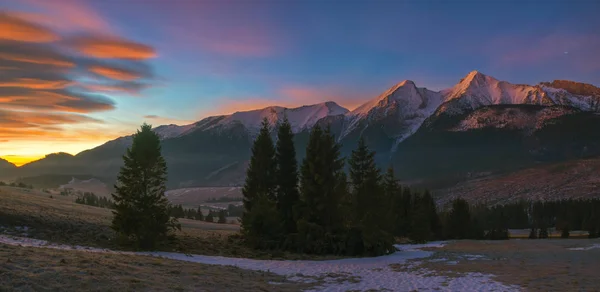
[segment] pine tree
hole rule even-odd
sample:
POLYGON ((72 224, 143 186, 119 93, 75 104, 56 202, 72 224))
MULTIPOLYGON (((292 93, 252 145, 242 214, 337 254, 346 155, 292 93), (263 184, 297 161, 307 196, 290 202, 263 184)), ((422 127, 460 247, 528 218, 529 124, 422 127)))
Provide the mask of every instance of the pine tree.
POLYGON ((340 156, 340 149, 329 129, 324 132, 318 124, 311 130, 305 156, 300 171, 300 191, 302 202, 297 208, 299 216, 298 225, 298 232, 296 248, 302 251, 312 253, 342 253, 338 245, 342 240, 339 235, 345 229, 344 216, 344 209, 339 207, 346 200, 345 187, 341 184, 345 179, 343 172, 344 161, 340 156))
POLYGON ((426 210, 429 218, 430 227, 430 231, 434 238, 442 238, 442 226, 441 221, 438 214, 435 202, 433 198, 428 190, 426 190, 423 195, 421 199, 421 203, 426 210))
POLYGON ((431 238, 431 219, 430 210, 428 205, 426 201, 422 199, 422 196, 418 194, 414 194, 413 205, 413 211, 411 215, 410 222, 411 226, 410 230, 409 237, 413 242, 420 243, 428 242, 431 238))
POLYGON ((250 212, 252 208, 252 202, 259 196, 265 196, 269 199, 275 201, 276 195, 276 173, 275 148, 270 133, 269 121, 265 118, 263 120, 259 134, 254 142, 252 149, 252 154, 247 171, 245 184, 242 191, 244 196, 243 201, 246 212, 250 212))
POLYGON ((220 213, 219 214, 218 223, 224 224, 225 222, 226 224, 226 211, 222 210, 218 212, 220 213))
POLYGON ((180 228, 176 220, 170 218, 169 211, 169 203, 164 194, 166 189, 167 169, 166 163, 161 154, 160 140, 157 134, 153 132, 150 125, 143 124, 134 136, 132 145, 123 157, 124 164, 119 173, 115 187, 116 192, 112 195, 115 206, 114 216, 111 227, 124 239, 133 240, 134 244, 141 248, 153 248, 166 240, 169 232, 176 228, 180 228))
POLYGON ((205 218, 206 223, 207 222, 214 223, 214 215, 212 210, 210 210, 208 214, 205 218))
POLYGON ((245 240, 251 245, 255 247, 270 248, 276 247, 275 243, 281 240, 281 224, 276 205, 277 164, 275 158, 275 147, 270 135, 270 128, 268 120, 265 118, 262 123, 261 129, 258 136, 254 142, 252 149, 252 155, 248 169, 245 184, 242 191, 243 195, 244 212, 242 216, 241 225, 245 240), (259 202, 261 207, 255 210, 254 206, 259 202), (274 218, 267 218, 264 216, 274 216, 274 218))
POLYGON ((275 154, 277 165, 276 179, 277 183, 277 207, 283 223, 284 228, 284 232, 288 234, 297 232, 297 230, 294 212, 294 207, 298 205, 299 201, 298 180, 298 166, 296 158, 296 152, 293 140, 294 136, 291 125, 285 116, 283 121, 280 125, 278 131, 278 138, 276 146, 276 154, 275 154))
POLYGON ((383 179, 384 198, 384 202, 387 202, 388 208, 386 217, 387 217, 385 224, 386 228, 390 232, 395 236, 399 236, 402 232, 401 228, 403 227, 400 223, 402 215, 403 210, 403 206, 402 191, 401 187, 397 181, 395 176, 393 167, 389 167, 383 179))
POLYGON ((200 221, 204 220, 204 218, 201 208, 202 207, 198 207, 196 215, 196 219, 195 217, 196 220, 202 220, 200 221))
POLYGON ((465 239, 470 238, 471 233, 471 219, 470 208, 468 202, 463 199, 459 198, 453 201, 452 205, 452 209, 449 214, 448 219, 448 236, 453 239, 465 239))
POLYGON ((316 224, 330 231, 343 225, 338 208, 341 201, 340 194, 335 192, 335 188, 338 184, 344 163, 343 159, 340 158, 340 148, 329 131, 324 131, 317 125, 311 131, 305 157, 301 167, 300 190, 304 205, 302 212, 302 218, 308 221, 316 224))
POLYGON ((364 139, 359 139, 357 150, 353 150, 349 161, 350 169, 350 180, 352 188, 352 197, 354 201, 352 214, 354 215, 352 222, 353 225, 359 228, 363 237, 363 245, 366 253, 372 255, 380 255, 392 250, 393 238, 388 226, 389 202, 385 196, 385 189, 381 183, 381 175, 379 170, 376 165, 374 158, 375 153, 369 150, 364 139))

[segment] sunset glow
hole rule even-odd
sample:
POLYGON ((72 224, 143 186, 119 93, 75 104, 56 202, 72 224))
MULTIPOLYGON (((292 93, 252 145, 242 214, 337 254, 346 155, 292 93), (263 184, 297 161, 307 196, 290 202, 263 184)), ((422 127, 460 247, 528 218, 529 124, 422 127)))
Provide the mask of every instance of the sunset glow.
POLYGON ((164 124, 189 124, 208 116, 275 106, 293 107, 331 101, 352 110, 401 80, 410 79, 429 89, 438 90, 457 83, 456 76, 462 76, 473 70, 481 70, 507 82, 532 84, 559 79, 575 80, 600 85, 600 36, 597 31, 600 21, 594 12, 600 11, 600 3, 586 0, 574 5, 568 1, 551 1, 541 5, 536 1, 350 1, 341 4, 335 1, 254 1, 250 0, 214 1, 178 1, 0 0, 0 157, 19 166, 54 152, 78 153, 124 135, 129 135, 145 121, 157 126, 164 124))

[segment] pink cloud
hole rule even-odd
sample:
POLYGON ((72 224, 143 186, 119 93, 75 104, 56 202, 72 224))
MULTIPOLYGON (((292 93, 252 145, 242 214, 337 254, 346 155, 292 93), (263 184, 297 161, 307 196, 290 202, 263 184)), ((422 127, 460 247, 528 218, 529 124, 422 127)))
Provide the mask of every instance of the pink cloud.
POLYGON ((40 0, 25 0, 24 2, 30 6, 38 9, 42 13, 21 13, 21 17, 26 17, 29 21, 33 21, 49 27, 64 31, 76 31, 80 30, 89 31, 100 33, 110 33, 114 32, 114 28, 84 0, 58 0, 54 1, 40 0))
POLYGON ((502 37, 496 38, 484 46, 483 52, 493 58, 495 65, 499 66, 532 65, 537 65, 556 62, 570 68, 584 72, 589 72, 600 70, 600 35, 581 35, 559 34, 553 34, 536 38, 526 37, 502 37))

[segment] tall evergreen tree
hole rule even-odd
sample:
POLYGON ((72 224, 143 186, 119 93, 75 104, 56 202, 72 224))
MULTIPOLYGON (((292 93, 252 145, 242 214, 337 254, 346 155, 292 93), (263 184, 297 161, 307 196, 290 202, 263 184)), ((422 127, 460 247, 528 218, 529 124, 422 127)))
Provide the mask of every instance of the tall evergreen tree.
POLYGON ((246 212, 251 211, 253 201, 259 196, 264 196, 274 201, 276 196, 276 173, 275 148, 270 133, 270 126, 268 121, 265 117, 262 122, 259 134, 255 140, 252 149, 252 154, 246 175, 246 180, 242 192, 244 197, 243 201, 246 212))
POLYGON ((402 228, 400 223, 403 210, 402 190, 395 176, 393 167, 389 167, 383 179, 384 197, 384 201, 387 202, 388 207, 386 216, 387 216, 386 223, 385 221, 386 229, 390 232, 395 236, 399 236, 403 232, 399 229, 402 228))
POLYGON ((123 157, 124 163, 117 178, 116 191, 112 196, 114 201, 115 209, 111 227, 124 239, 131 240, 140 248, 153 248, 167 239, 169 231, 179 227, 176 220, 172 219, 169 214, 169 203, 164 194, 166 189, 167 169, 166 163, 161 154, 160 140, 157 134, 152 131, 152 127, 144 123, 134 136, 132 145, 123 157))
POLYGON ((334 229, 339 228, 342 223, 339 217, 340 213, 338 209, 338 205, 341 201, 340 195, 335 191, 343 170, 344 162, 340 155, 340 146, 335 142, 334 138, 329 131, 324 131, 317 125, 311 131, 305 157, 301 167, 300 187, 300 191, 304 204, 302 212, 302 218, 309 222, 314 223, 330 231, 334 229))
POLYGON ((194 219, 199 220, 204 220, 204 217, 202 212, 201 207, 198 207, 196 215, 196 218, 194 219))
POLYGON ((241 221, 242 231, 247 241, 252 245, 256 247, 276 247, 273 243, 280 240, 281 223, 277 214, 276 199, 276 192, 277 164, 275 158, 275 148, 270 133, 270 126, 268 120, 265 118, 262 123, 260 131, 258 136, 254 142, 252 149, 252 155, 248 169, 245 184, 242 191, 244 196, 243 200, 244 210, 241 221), (265 216, 271 216, 276 213, 275 218, 266 218, 265 216), (253 208, 260 204, 260 208, 255 209, 253 208), (267 245, 263 244, 266 242, 270 243, 267 245))
POLYGON ((383 254, 392 249, 393 239, 392 235, 388 227, 389 201, 385 196, 385 189, 382 183, 380 171, 377 167, 374 158, 375 153, 369 150, 364 139, 359 139, 357 150, 353 151, 349 161, 350 169, 350 180, 352 188, 352 197, 354 201, 353 218, 352 224, 358 227, 361 232, 363 239, 363 245, 366 253, 376 255, 383 254))
POLYGON ((455 239, 466 239, 471 237, 471 219, 470 208, 468 202, 460 198, 456 198, 452 203, 452 209, 448 216, 448 225, 447 223, 448 231, 448 237, 455 239))
POLYGON ((364 139, 362 137, 359 139, 357 149, 352 151, 351 157, 349 161, 350 171, 350 180, 352 188, 352 195, 355 201, 355 207, 354 212, 355 218, 355 222, 361 222, 365 217, 367 212, 381 212, 377 205, 381 203, 383 198, 383 190, 380 183, 381 179, 380 172, 375 163, 374 158, 375 153, 369 150, 364 139))
POLYGON ((283 223, 284 231, 288 234, 296 232, 296 224, 294 212, 294 207, 298 205, 299 201, 298 180, 298 164, 296 158, 296 152, 293 140, 294 136, 291 125, 286 116, 280 125, 278 131, 278 137, 276 147, 276 154, 275 154, 277 166, 276 176, 277 188, 277 207, 283 223))
POLYGON ((413 242, 420 243, 426 242, 430 240, 432 235, 431 228, 431 211, 427 202, 420 194, 416 193, 413 196, 413 211, 411 212, 410 223, 410 230, 409 237, 413 242))

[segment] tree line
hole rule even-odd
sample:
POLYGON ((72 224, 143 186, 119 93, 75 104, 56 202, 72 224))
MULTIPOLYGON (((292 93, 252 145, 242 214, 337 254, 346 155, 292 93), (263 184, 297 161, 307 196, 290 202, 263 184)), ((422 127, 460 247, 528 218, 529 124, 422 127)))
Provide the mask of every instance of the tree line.
POLYGON ((181 206, 183 205, 170 205, 168 209, 169 215, 177 219, 182 218, 210 222, 215 222, 215 218, 217 219, 216 223, 220 223, 222 224, 227 223, 228 210, 221 210, 217 211, 209 210, 209 212, 205 217, 203 214, 200 206, 196 209, 192 208, 186 209, 181 206))
POLYGON ((22 182, 17 183, 15 182, 7 183, 3 181, 0 181, 0 186, 6 186, 22 188, 31 189, 35 188, 31 185, 28 185, 22 182))
POLYGON ((114 209, 114 202, 108 198, 98 196, 91 192, 83 192, 85 193, 80 193, 76 199, 75 198, 75 203, 88 205, 97 207, 104 208, 114 209))

